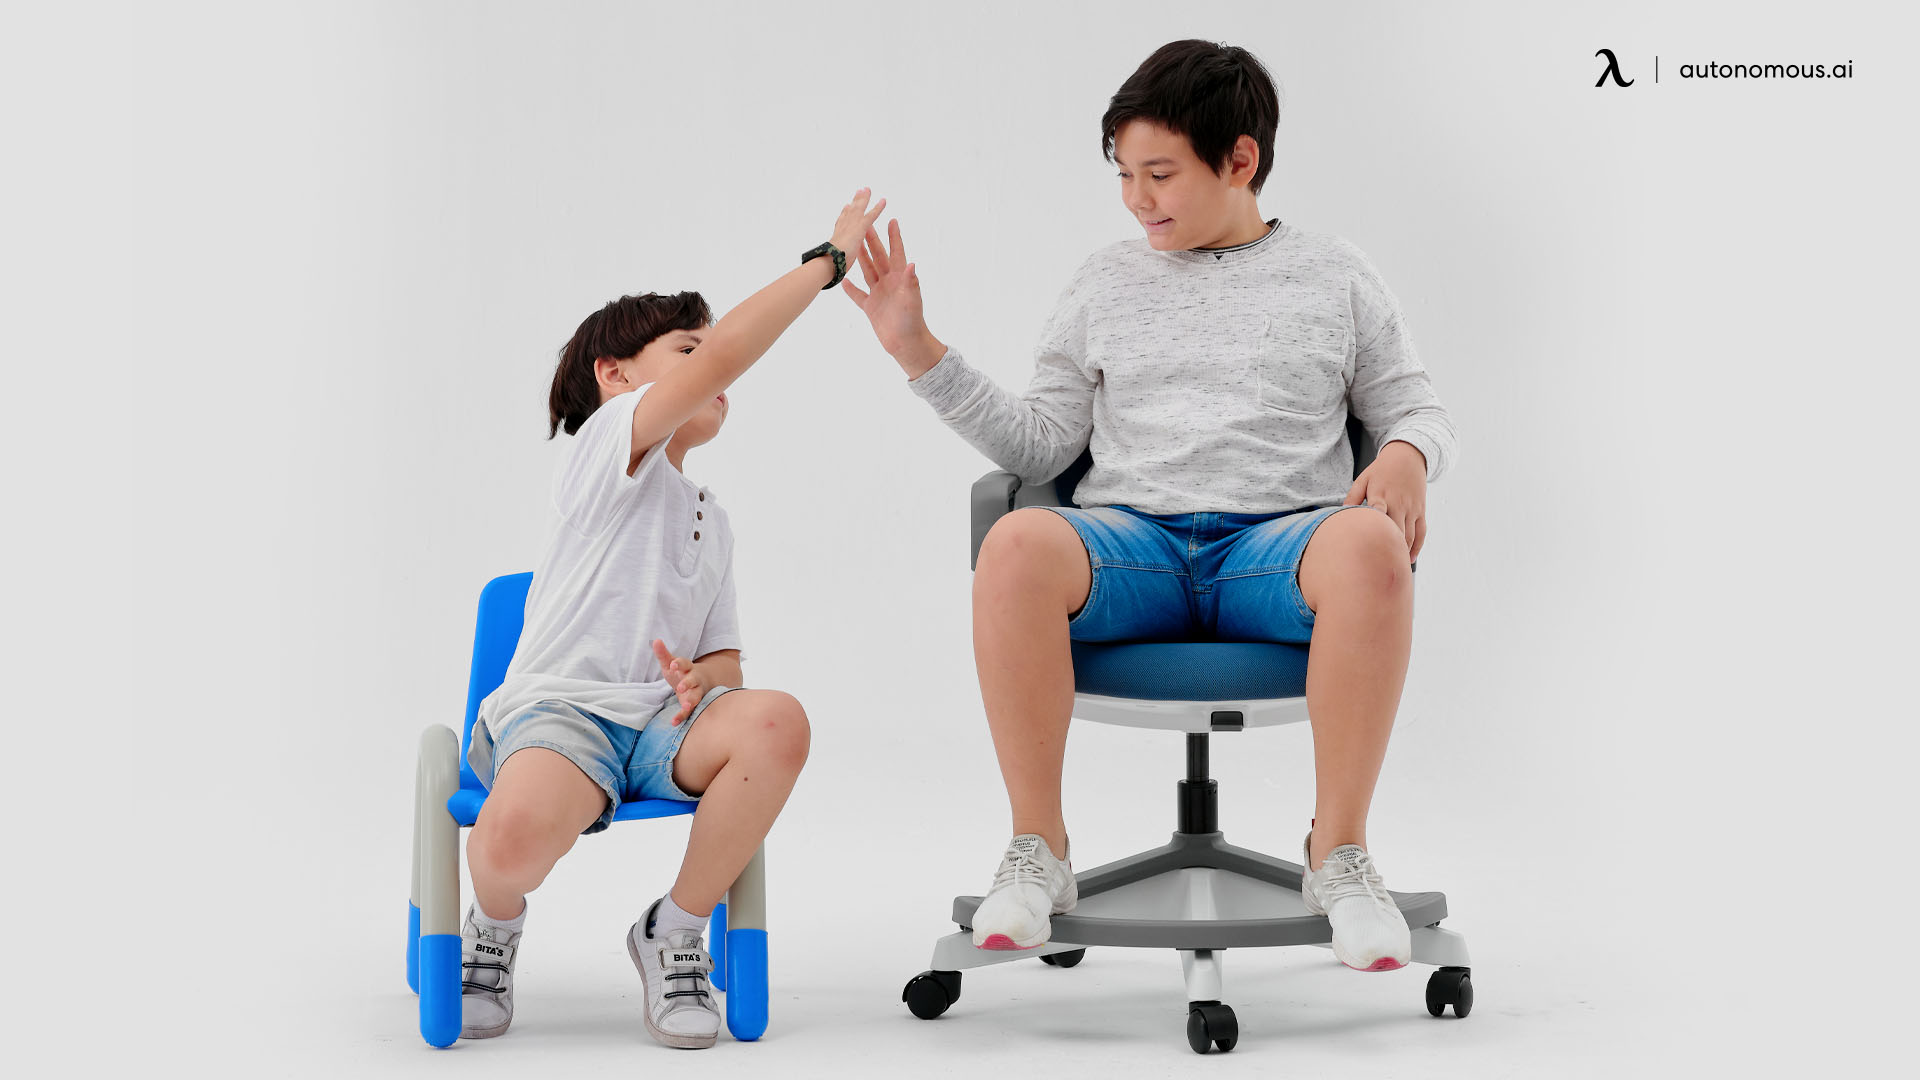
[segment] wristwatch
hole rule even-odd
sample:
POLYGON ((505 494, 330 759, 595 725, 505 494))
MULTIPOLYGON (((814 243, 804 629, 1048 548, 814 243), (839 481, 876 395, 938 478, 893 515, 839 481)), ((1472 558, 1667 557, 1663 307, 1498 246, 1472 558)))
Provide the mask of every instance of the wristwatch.
POLYGON ((845 277, 847 270, 847 255, 829 241, 803 253, 800 259, 802 265, 816 257, 831 255, 835 270, 833 278, 821 290, 832 289, 845 277))

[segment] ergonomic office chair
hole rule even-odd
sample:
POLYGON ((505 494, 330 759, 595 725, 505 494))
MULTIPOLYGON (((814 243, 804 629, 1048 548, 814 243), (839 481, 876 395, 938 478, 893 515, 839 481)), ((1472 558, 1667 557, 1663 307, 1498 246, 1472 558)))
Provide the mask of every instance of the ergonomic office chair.
MULTIPOLYGON (((1187 1037, 1194 1051, 1231 1050, 1238 1040, 1237 1017, 1222 995, 1221 951, 1231 948, 1331 943, 1327 918, 1308 914, 1300 897, 1301 866, 1226 843, 1217 820, 1217 784, 1208 776, 1210 735, 1305 721, 1306 645, 1197 641, 1141 643, 1071 643, 1075 688, 1073 717, 1094 722, 1186 732, 1186 777, 1178 783, 1178 827, 1168 844, 1077 874, 1079 901, 1072 913, 1053 916, 1050 944, 1022 952, 976 949, 970 922, 983 897, 956 896, 951 917, 961 930, 937 940, 930 969, 910 979, 901 996, 915 1016, 930 1020, 943 1014, 960 996, 962 970, 1036 956, 1053 967, 1078 965, 1089 945, 1170 948, 1180 952, 1188 1002, 1187 1037), (1173 687, 1191 688, 1197 676, 1206 694, 1199 700, 1177 699, 1173 687)), ((1390 893, 1412 929, 1413 962, 1440 966, 1426 983, 1426 1008, 1436 1018, 1451 1004, 1457 1017, 1468 1016, 1473 999, 1466 939, 1438 924, 1449 914, 1443 893, 1390 893)), ((1006 471, 985 474, 972 488, 973 561, 994 522, 1017 507, 1068 504, 1091 459, 1086 453, 1052 481, 1028 485, 1006 471)), ((1347 426, 1356 477, 1374 458, 1373 440, 1351 417, 1347 426)))

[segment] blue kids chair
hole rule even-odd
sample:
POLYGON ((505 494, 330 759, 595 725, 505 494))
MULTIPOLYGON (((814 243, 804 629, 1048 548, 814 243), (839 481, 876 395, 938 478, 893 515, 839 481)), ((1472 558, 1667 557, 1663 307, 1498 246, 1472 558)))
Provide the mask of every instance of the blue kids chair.
MULTIPOLYGON (((943 1014, 960 996, 962 970, 1036 956, 1051 967, 1070 968, 1082 961, 1088 945, 1169 948, 1180 953, 1186 985, 1188 1042, 1197 1053, 1232 1050, 1240 1035, 1234 1010, 1223 1002, 1222 959, 1227 948, 1331 943, 1328 920, 1308 913, 1300 897, 1302 867, 1225 841, 1217 816, 1217 783, 1209 777, 1209 736, 1305 720, 1306 645, 1193 640, 1173 642, 1071 643, 1076 720, 1186 732, 1186 778, 1178 783, 1178 828, 1165 845, 1076 874, 1079 902, 1073 913, 1053 916, 1050 943, 1018 952, 977 949, 972 943, 971 920, 983 897, 956 896, 951 917, 961 930, 936 941, 931 969, 910 979, 901 996, 916 1017, 931 1020, 943 1014)), ((1426 1009, 1438 1018, 1450 1004, 1458 1018, 1468 1016, 1473 999, 1466 939, 1438 925, 1449 912, 1442 893, 1390 893, 1412 930, 1412 962, 1439 966, 1426 985, 1426 1009)), ((1011 472, 991 472, 975 483, 972 494, 973 561, 994 522, 1017 507, 1066 505, 1092 460, 1086 453, 1053 480, 1027 485, 1011 472)), ((1356 478, 1374 456, 1373 442, 1362 426, 1350 418, 1347 427, 1356 478)))
MULTIPOLYGON (((465 760, 479 703, 502 682, 521 633, 531 572, 493 578, 481 592, 463 729, 457 741, 450 727, 437 724, 426 727, 419 746, 414 823, 411 896, 408 913, 407 982, 418 995, 420 1032, 433 1047, 447 1047, 457 1039, 462 1025, 461 972, 459 829, 473 824, 488 794, 465 760)), ((768 979, 765 916, 764 847, 754 855, 710 917, 709 940, 713 962, 711 985, 725 993, 728 1030, 737 1040, 754 1040, 764 1033, 768 1019, 768 979)), ((666 800, 642 800, 618 806, 613 821, 659 818, 693 813, 698 803, 666 800)))

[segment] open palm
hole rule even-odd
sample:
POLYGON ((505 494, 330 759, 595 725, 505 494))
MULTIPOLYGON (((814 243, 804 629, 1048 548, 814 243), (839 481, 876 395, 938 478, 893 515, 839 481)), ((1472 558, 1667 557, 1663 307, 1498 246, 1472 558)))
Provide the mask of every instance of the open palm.
POLYGON ((914 265, 907 261, 899 224, 897 218, 889 223, 891 251, 871 227, 867 229, 863 249, 855 253, 867 291, 854 285, 850 277, 842 281, 842 288, 866 315, 879 342, 889 353, 895 354, 927 335, 918 280, 914 265))

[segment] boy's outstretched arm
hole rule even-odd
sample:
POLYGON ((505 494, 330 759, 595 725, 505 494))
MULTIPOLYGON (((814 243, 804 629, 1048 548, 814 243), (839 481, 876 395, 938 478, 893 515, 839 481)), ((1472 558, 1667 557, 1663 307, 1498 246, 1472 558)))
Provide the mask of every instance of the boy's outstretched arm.
POLYGON ((1087 446, 1092 424, 1092 405, 1095 386, 1078 364, 1080 311, 1070 284, 1049 318, 1033 377, 1024 395, 1011 393, 974 368, 931 333, 925 323, 916 266, 908 261, 897 219, 889 223, 890 246, 870 229, 857 259, 869 292, 845 281, 842 288, 867 316, 878 340, 908 376, 910 386, 933 407, 944 423, 996 464, 1032 483, 1055 477, 1087 446))
MULTIPOLYGON (((664 439, 745 372, 816 298, 835 274, 832 258, 816 258, 794 268, 735 307, 719 321, 688 358, 659 379, 634 408, 630 471, 646 450, 664 439)), ((842 210, 831 233, 831 243, 851 257, 887 203, 882 199, 868 210, 869 189, 862 188, 842 210)))

